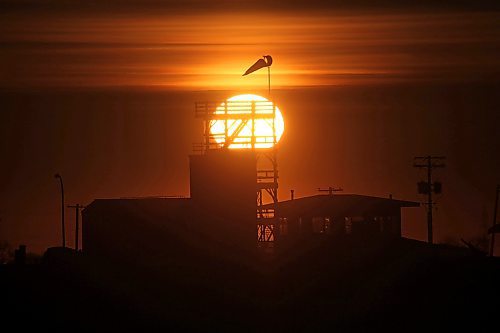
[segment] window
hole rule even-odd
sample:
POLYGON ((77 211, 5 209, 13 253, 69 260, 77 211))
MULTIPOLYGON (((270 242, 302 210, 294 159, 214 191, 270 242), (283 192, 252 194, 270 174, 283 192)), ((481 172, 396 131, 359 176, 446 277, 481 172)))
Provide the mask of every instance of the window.
POLYGON ((329 232, 328 231, 330 224, 330 218, 326 217, 313 217, 312 220, 312 229, 313 233, 325 234, 329 232))
POLYGON ((288 233, 288 220, 285 216, 284 218, 280 218, 279 221, 280 231, 280 235, 287 235, 288 233))

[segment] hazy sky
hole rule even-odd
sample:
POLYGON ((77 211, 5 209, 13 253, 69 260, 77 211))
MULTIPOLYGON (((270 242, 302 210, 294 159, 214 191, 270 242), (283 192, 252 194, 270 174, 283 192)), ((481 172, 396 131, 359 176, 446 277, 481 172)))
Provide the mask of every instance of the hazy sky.
MULTIPOLYGON (((463 1, 437 5, 432 1, 384 1, 375 6, 369 1, 291 1, 286 6, 280 1, 251 2, 235 1, 81 1, 0 1, 0 238, 15 244, 24 243, 37 252, 59 244, 59 187, 52 174, 59 172, 64 176, 68 204, 89 204, 94 198, 159 195, 189 195, 188 155, 192 150, 192 143, 201 140, 201 123, 193 118, 194 101, 226 98, 237 92, 267 92, 265 70, 243 77, 242 73, 264 53, 274 56, 272 71, 273 96, 284 114, 286 126, 280 149, 280 197, 287 198, 292 187, 298 196, 315 194, 318 186, 342 186, 347 192, 419 200, 415 184, 424 175, 411 167, 414 155, 435 154, 448 156, 446 171, 435 173, 445 186, 436 214, 436 237, 438 241, 472 239, 483 235, 491 219, 495 183, 500 183, 500 138, 498 129, 499 92, 500 11, 497 1, 463 1)), ((402 227, 406 236, 425 240, 425 210, 415 209, 402 227)), ((67 210, 68 237, 72 242, 73 211, 67 210)))

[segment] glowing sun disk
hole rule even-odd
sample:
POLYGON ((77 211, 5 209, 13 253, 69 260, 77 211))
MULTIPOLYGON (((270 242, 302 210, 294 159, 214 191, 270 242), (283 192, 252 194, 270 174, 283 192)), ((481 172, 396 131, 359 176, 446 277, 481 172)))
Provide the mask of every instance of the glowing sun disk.
POLYGON ((220 115, 210 122, 210 131, 212 136, 218 144, 231 148, 271 148, 280 140, 284 130, 284 124, 283 117, 280 110, 274 103, 263 97, 252 94, 244 94, 231 97, 217 107, 214 115, 220 115))

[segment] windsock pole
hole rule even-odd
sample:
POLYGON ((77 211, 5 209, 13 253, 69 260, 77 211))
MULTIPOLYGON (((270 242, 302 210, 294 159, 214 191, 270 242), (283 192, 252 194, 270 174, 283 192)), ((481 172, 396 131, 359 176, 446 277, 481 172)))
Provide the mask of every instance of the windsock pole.
POLYGON ((270 98, 271 95, 271 81, 270 70, 270 66, 266 67, 268 68, 268 94, 270 98))

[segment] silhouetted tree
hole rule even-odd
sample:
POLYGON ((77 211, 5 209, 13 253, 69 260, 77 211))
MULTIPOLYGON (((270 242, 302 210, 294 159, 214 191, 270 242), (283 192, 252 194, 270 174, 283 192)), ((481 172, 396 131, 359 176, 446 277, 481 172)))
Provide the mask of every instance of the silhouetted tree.
POLYGON ((13 253, 11 245, 5 240, 0 240, 0 264, 4 264, 9 262, 12 261, 13 257, 13 253))

